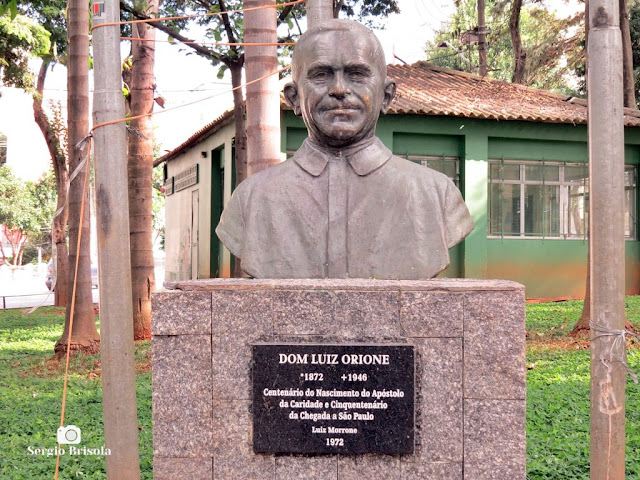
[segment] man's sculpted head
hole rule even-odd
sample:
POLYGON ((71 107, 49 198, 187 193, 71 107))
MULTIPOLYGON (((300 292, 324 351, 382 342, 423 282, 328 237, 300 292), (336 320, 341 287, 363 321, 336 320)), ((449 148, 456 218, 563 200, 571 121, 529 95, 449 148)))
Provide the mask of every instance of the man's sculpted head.
POLYGON ((386 65, 381 45, 371 30, 356 22, 345 20, 329 20, 318 27, 308 31, 301 36, 293 55, 292 71, 293 81, 285 86, 284 94, 296 114, 302 116, 312 138, 321 144, 332 147, 346 147, 373 136, 379 114, 387 111, 395 93, 395 83, 387 78, 386 65))

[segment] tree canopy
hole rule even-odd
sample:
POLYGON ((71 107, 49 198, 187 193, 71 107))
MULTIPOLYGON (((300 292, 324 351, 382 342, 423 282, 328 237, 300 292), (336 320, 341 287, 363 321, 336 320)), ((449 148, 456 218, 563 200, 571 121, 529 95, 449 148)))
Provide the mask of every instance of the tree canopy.
MULTIPOLYGON (((27 240, 37 238, 45 227, 51 223, 55 201, 55 181, 50 173, 46 174, 39 182, 25 182, 16 177, 10 167, 6 165, 0 165, 0 223, 3 227, 3 231, 12 246, 13 263, 18 266, 21 261, 21 255, 27 240)), ((7 252, 0 252, 4 256, 7 252)))
MULTIPOLYGON (((558 17, 546 9, 541 2, 524 0, 520 18, 520 28, 523 46, 526 53, 526 65, 524 77, 524 83, 530 86, 572 94, 576 87, 571 79, 577 65, 584 61, 584 33, 583 29, 584 13, 581 12, 567 19, 558 17)), ((427 44, 426 49, 428 61, 443 67, 476 73, 477 69, 477 4, 475 0, 460 0, 456 11, 446 28, 438 32, 434 41, 427 44)), ((489 76, 506 81, 510 81, 514 70, 514 59, 509 30, 510 7, 512 2, 505 0, 487 0, 486 13, 488 52, 487 56, 489 76)))
POLYGON ((6 13, 0 17, 0 68, 2 82, 6 85, 28 90, 32 89, 34 85, 34 77, 29 68, 29 58, 36 56, 41 56, 48 53, 51 47, 50 34, 44 27, 33 20, 23 15, 17 15, 13 18, 6 13))

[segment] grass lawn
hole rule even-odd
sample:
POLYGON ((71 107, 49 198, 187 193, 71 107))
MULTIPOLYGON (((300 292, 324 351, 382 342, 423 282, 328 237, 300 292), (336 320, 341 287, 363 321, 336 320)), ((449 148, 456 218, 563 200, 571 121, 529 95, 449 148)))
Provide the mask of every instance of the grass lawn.
MULTIPOLYGON (((586 341, 573 339, 567 335, 581 313, 581 301, 527 305, 527 406, 527 478, 531 480, 554 479, 558 480, 589 479, 589 351, 586 341)), ((26 317, 21 310, 0 310, 0 479, 31 480, 53 478, 56 460, 55 453, 46 450, 56 447, 56 432, 60 419, 64 364, 51 360, 54 344, 62 332, 63 312, 54 307, 48 307, 26 317)), ((72 360, 68 391, 65 424, 75 424, 82 429, 82 447, 99 448, 103 445, 101 369, 99 356, 84 356, 72 360)), ((138 412, 142 479, 152 479, 151 380, 149 358, 150 348, 149 341, 136 344, 138 412)), ((627 392, 627 479, 640 479, 640 387, 630 381, 627 392)), ((64 455, 61 459, 61 478, 105 479, 105 457, 96 456, 64 455)), ((627 297, 627 317, 640 330, 640 297, 627 297)), ((629 366, 640 373, 640 350, 633 348, 629 354, 629 366)))
MULTIPOLYGON (((527 431, 527 480, 558 479, 589 479, 589 421, 590 393, 589 388, 590 354, 588 341, 572 339, 568 334, 581 315, 582 301, 569 301, 527 305, 527 431)), ((640 386, 633 383, 627 376, 626 433, 626 479, 640 479, 640 386)), ((640 330, 640 295, 626 298, 626 315, 636 330, 640 330)), ((628 364, 633 371, 640 373, 640 349, 631 347, 628 351, 628 364)))
MULTIPOLYGON (((65 313, 55 307, 45 307, 30 315, 23 315, 22 310, 0 310, 0 480, 27 480, 50 479, 54 476, 56 456, 52 451, 56 446, 56 432, 60 422, 61 403, 65 361, 56 362, 51 359, 55 342, 62 333, 65 313)), ((83 356, 72 359, 68 386, 65 425, 74 424, 82 430, 82 445, 88 448, 99 448, 104 445, 100 356, 83 356)), ((142 478, 152 479, 151 383, 150 364, 150 342, 141 342, 136 345, 138 418, 139 426, 139 442, 142 478)), ((68 455, 61 456, 59 479, 106 479, 105 461, 103 456, 68 455)))

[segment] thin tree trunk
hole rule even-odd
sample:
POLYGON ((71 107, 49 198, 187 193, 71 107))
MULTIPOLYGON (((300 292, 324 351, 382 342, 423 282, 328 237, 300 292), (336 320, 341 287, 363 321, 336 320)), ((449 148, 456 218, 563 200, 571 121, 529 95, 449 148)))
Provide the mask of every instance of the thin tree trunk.
POLYGON ((633 57, 629 19, 629 12, 627 0, 619 0, 620 27, 622 35, 623 65, 623 95, 624 107, 637 109, 635 94, 635 83, 633 63, 633 57))
MULTIPOLYGON (((344 0, 335 0, 333 3, 333 18, 337 19, 338 17, 339 19, 339 14, 343 5, 344 5, 344 0)), ((323 13, 320 22, 321 22, 324 17, 323 13)), ((328 0, 326 0, 327 2, 328 4, 328 0)))
MULTIPOLYGON (((45 112, 42 106, 43 92, 48 68, 50 64, 50 60, 43 60, 37 79, 36 92, 33 98, 33 104, 34 118, 44 137, 50 154, 56 180, 57 204, 56 211, 64 206, 67 196, 66 186, 68 178, 68 173, 66 165, 66 157, 61 145, 61 140, 58 136, 54 127, 45 112)), ((56 263, 56 282, 54 296, 54 305, 65 307, 68 295, 68 251, 66 239, 67 211, 66 207, 53 221, 52 232, 52 248, 56 249, 55 255, 56 263)))
POLYGON ((21 267, 23 260, 23 254, 27 239, 27 237, 26 236, 22 236, 20 241, 18 245, 18 260, 17 265, 21 267))
MULTIPOLYGON (((579 335, 589 332, 591 316, 590 307, 590 241, 588 233, 587 240, 587 271, 585 293, 585 297, 581 316, 571 332, 572 335, 579 335)), ((585 83, 588 79, 589 60, 587 56, 590 26, 589 23, 589 0, 585 0, 585 83)), ((586 227, 588 232, 590 229, 590 219, 587 217, 586 227)))
MULTIPOLYGON (((71 182, 69 193, 69 276, 70 287, 67 305, 72 305, 73 288, 76 260, 78 265, 75 297, 74 320, 70 341, 68 341, 71 308, 66 309, 64 333, 55 345, 56 356, 62 356, 68 350, 92 353, 99 351, 99 336, 96 328, 93 307, 91 282, 89 192, 85 174, 89 167, 88 162, 71 182)), ((87 143, 79 145, 89 132, 89 93, 88 89, 89 45, 89 19, 88 2, 81 0, 68 0, 68 105, 69 166, 71 173, 88 156, 87 143)))
MULTIPOLYGON (((245 121, 245 108, 241 88, 233 89, 235 129, 236 133, 235 140, 235 158, 236 180, 236 185, 240 184, 243 180, 247 178, 247 145, 245 121)), ((242 63, 233 63, 228 67, 231 73, 232 83, 232 87, 240 87, 242 80, 242 63)), ((240 259, 236 259, 233 273, 234 277, 243 277, 240 259)))
POLYGON ((525 68, 526 62, 526 53, 522 46, 520 30, 520 16, 522 5, 522 0, 514 0, 509 21, 509 26, 511 41, 514 57, 514 71, 512 79, 512 83, 522 84, 524 81, 525 68))
MULTIPOLYGON (((144 117, 130 122, 134 133, 129 133, 128 140, 129 221, 130 233, 132 295, 134 340, 150 339, 151 331, 151 294, 155 289, 154 262, 152 240, 152 197, 153 153, 154 141, 151 117, 144 117)), ((154 102, 154 74, 155 44, 151 41, 132 41, 133 60, 130 85, 131 113, 133 117, 152 112, 154 102)), ((155 39, 155 29, 145 24, 135 24, 133 28, 133 36, 146 39, 155 39)), ((158 9, 158 0, 152 0, 148 5, 147 15, 156 16, 158 9)))
POLYGON ((481 77, 485 77, 487 74, 487 49, 486 34, 485 11, 485 4, 484 0, 478 0, 477 5, 478 27, 477 26, 478 40, 478 73, 481 77))
POLYGON ((587 259, 587 266, 586 285, 584 302, 581 316, 571 332, 571 335, 576 336, 588 335, 590 330, 591 311, 590 310, 590 271, 589 248, 590 242, 588 242, 587 259))

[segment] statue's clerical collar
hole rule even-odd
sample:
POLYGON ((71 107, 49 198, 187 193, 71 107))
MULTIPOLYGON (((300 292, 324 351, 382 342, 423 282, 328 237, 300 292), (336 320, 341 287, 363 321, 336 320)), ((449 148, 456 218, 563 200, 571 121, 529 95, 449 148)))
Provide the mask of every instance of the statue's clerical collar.
POLYGON ((392 152, 384 146, 380 140, 376 137, 372 137, 359 142, 355 145, 342 148, 333 148, 322 145, 310 138, 306 139, 301 147, 292 158, 302 168, 310 174, 317 177, 323 172, 329 162, 333 158, 340 157, 345 158, 356 174, 360 176, 365 176, 384 165, 392 157, 392 152))

